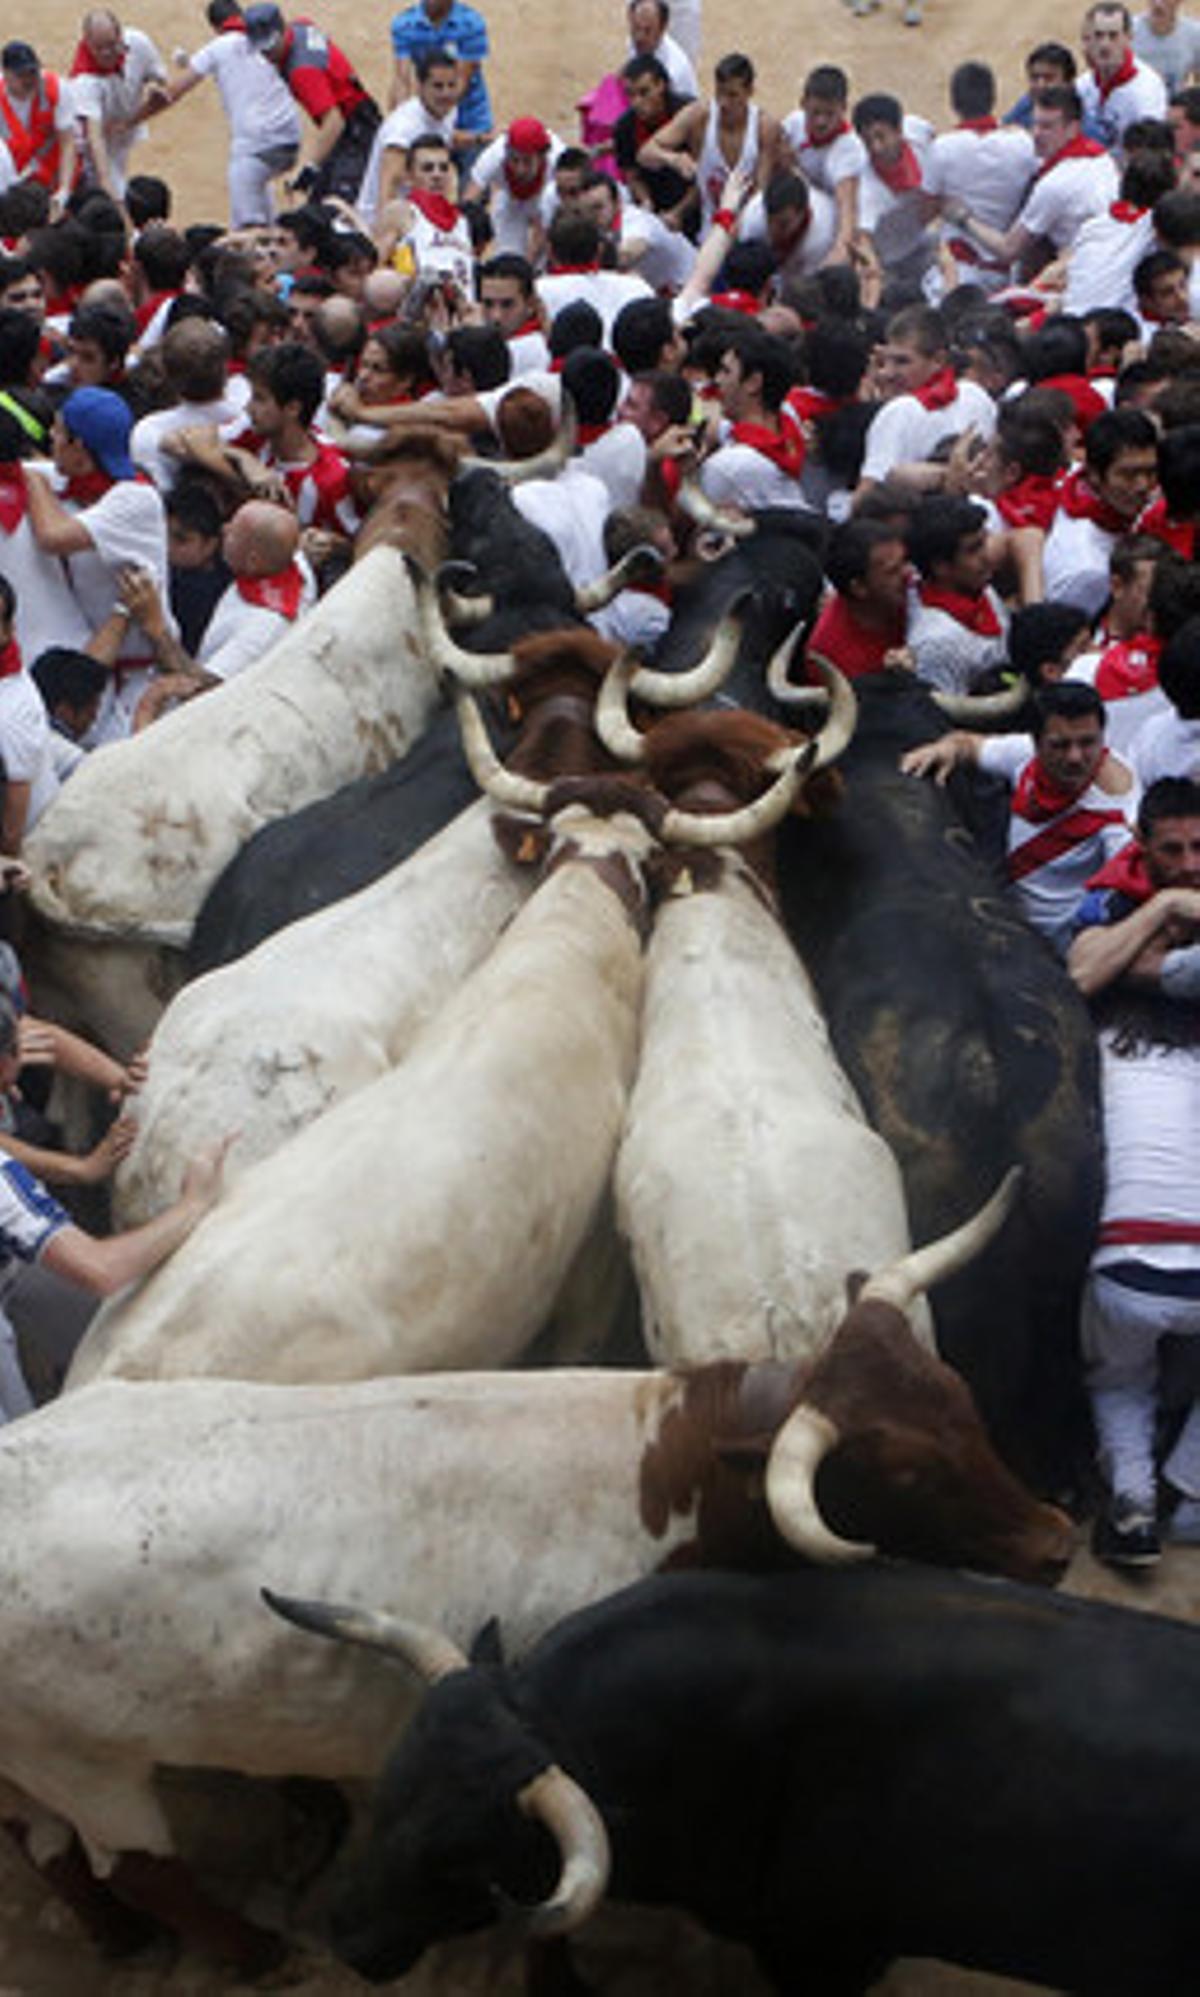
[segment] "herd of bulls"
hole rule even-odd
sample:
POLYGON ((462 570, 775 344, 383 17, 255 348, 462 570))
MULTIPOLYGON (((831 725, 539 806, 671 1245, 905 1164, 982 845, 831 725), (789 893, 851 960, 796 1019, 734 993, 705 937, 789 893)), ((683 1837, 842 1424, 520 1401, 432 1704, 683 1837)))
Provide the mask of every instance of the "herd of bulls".
POLYGON ((36 917, 28 954, 38 1002, 125 1053, 153 1030, 138 1138, 116 1184, 118 1217, 140 1221, 172 1200, 195 1150, 232 1130, 224 1196, 172 1259, 92 1321, 58 1400, 0 1439, 0 1815, 102 1939, 138 1940, 144 1915, 251 1968, 271 1958, 277 1940, 204 1895, 181 1863, 157 1778, 165 1767, 350 1783, 380 1780, 376 1825, 334 1906, 333 1942, 368 1977, 402 1976, 430 1943, 512 1916, 533 1937, 570 1933, 605 1896, 679 1907, 751 1948, 775 1988, 862 1991, 894 1955, 930 1955, 1087 1993, 1182 1992, 1195 1974, 1193 1735, 1200 1641, 1190 1629, 1034 1592, 1065 1570, 1073 1528, 1042 1493, 1070 1484, 1088 1446, 1074 1346, 1076 1306, 1096 1219, 1100 1156, 1093 1030, 1072 986, 1008 900, 965 800, 899 775, 900 752, 946 725, 931 696, 903 673, 829 686, 816 732, 787 727, 780 652, 815 608, 822 572, 808 523, 765 517, 681 596, 659 670, 636 666, 588 629, 547 541, 520 520, 496 471, 444 462, 405 468, 423 563, 378 544, 260 667, 84 765, 29 839, 36 917), (455 564, 432 586, 428 517, 441 508, 455 564))

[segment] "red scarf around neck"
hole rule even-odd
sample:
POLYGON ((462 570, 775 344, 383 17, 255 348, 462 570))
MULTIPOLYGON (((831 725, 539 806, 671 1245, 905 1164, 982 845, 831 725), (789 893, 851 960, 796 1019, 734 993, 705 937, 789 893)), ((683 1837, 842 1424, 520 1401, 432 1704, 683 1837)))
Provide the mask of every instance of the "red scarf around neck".
POLYGON ((1137 523, 1137 531, 1148 535, 1160 541, 1190 562, 1196 560, 1196 521, 1178 521, 1169 513, 1165 498, 1160 496, 1144 510, 1137 523))
POLYGON ((709 301, 712 305, 754 317, 758 315, 762 308, 759 298, 748 292, 740 289, 713 294, 709 301))
POLYGON ((785 407, 801 422, 812 422, 834 414, 853 404, 857 400, 857 396, 835 397, 810 386, 798 386, 790 391, 785 399, 785 407))
MULTIPOLYGON (((1051 778, 1035 755, 1021 773, 1014 788, 1012 800, 1012 813, 1031 823, 1044 823, 1078 804, 1081 798, 1096 782, 1109 753, 1105 750, 1095 771, 1081 790, 1065 790, 1051 778)), ((1123 814, 1116 808, 1103 816, 1118 820, 1123 814)))
POLYGON ((1096 671, 1095 690, 1105 702, 1141 695, 1153 690, 1158 684, 1158 665, 1164 641, 1143 631, 1128 639, 1111 643, 1103 652, 1096 671))
POLYGON ((1016 528, 1035 526, 1048 532, 1059 504, 1059 476, 1027 474, 994 499, 996 508, 1007 525, 1016 528))
POLYGON ((821 137, 815 136, 806 120, 804 146, 815 149, 822 149, 828 147, 837 139, 851 130, 849 121, 843 117, 821 137))
POLYGON ((921 602, 930 608, 943 611, 976 636, 988 638, 1000 636, 1002 627, 994 606, 985 591, 975 597, 928 582, 922 582, 918 592, 921 602))
POLYGON ((73 76, 84 75, 113 76, 120 75, 124 72, 127 51, 123 47, 118 61, 113 65, 106 67, 100 65, 96 60, 86 42, 81 39, 74 54, 69 74, 73 76))
POLYGON ((19 526, 27 511, 28 497, 24 474, 19 464, 0 465, 0 530, 9 535, 19 526))
POLYGON ((260 577, 239 576, 234 579, 237 592, 245 602, 279 614, 291 622, 299 613, 305 580, 297 563, 293 560, 286 568, 270 576, 260 577))
POLYGON ((1132 47, 1126 50, 1120 66, 1105 80, 1093 69, 1093 76, 1102 103, 1106 103, 1111 93, 1123 85, 1133 80, 1136 74, 1136 64, 1132 47))
POLYGON ((1138 221, 1148 212, 1147 208, 1122 198, 1110 203, 1109 214, 1112 219, 1127 224, 1132 224, 1138 221))
POLYGON ((1116 891, 1139 905, 1151 899, 1157 890, 1146 875, 1143 850, 1137 840, 1132 840, 1114 855, 1086 883, 1088 889, 1108 889, 1116 891))
POLYGON ((599 259, 597 258, 585 263, 563 263, 551 260, 547 270, 547 276, 576 275, 593 275, 598 273, 600 269, 599 259))
POLYGON ((1062 162, 1076 158, 1092 158, 1102 156, 1106 149, 1098 142, 1086 137, 1079 132, 1075 137, 1068 141, 1040 165, 1035 175, 1035 180, 1039 180, 1062 162))
POLYGON ((92 470, 67 480, 63 489, 64 498, 82 508, 86 508, 99 500, 117 481, 97 466, 92 470))
POLYGON ((14 676, 22 671, 23 661, 18 641, 14 636, 9 639, 7 643, 0 648, 0 680, 14 676))
POLYGON ((915 152, 909 141, 904 141, 898 158, 888 165, 878 160, 870 161, 874 172, 893 194, 900 195, 917 190, 922 184, 921 166, 915 152))
POLYGON ((951 366, 947 364, 938 370, 923 384, 912 392, 914 396, 926 410, 934 411, 947 407, 955 398, 958 388, 958 381, 951 366))
POLYGON ((1060 488, 1060 506, 1072 518, 1090 520, 1104 532, 1119 535, 1130 531, 1132 523, 1091 487, 1082 471, 1076 470, 1067 475, 1060 488))
POLYGON ((999 129, 998 119, 994 116, 990 115, 985 117, 960 119, 956 129, 972 131, 982 134, 991 132, 999 129))
POLYGON ((580 448, 586 447, 608 433, 612 426, 609 421, 593 422, 577 421, 576 430, 577 443, 580 448))
POLYGON ((227 17, 218 30, 218 33, 246 32, 244 18, 239 14, 234 14, 227 17))
POLYGON ((534 334, 544 334, 544 328, 538 316, 534 313, 524 320, 508 337, 510 341, 534 334))
POLYGON ((435 228, 450 233, 461 218, 461 210, 444 195, 421 189, 410 189, 407 197, 411 205, 435 228))
POLYGON ((771 461, 788 477, 798 478, 804 466, 805 450, 802 438, 792 429, 786 430, 747 420, 733 423, 729 441, 749 446, 771 461))
POLYGON ((515 182, 510 162, 506 156, 503 163, 503 173, 509 193, 516 200, 531 200, 540 195, 546 183, 548 168, 548 155, 542 154, 537 178, 531 182, 515 182))

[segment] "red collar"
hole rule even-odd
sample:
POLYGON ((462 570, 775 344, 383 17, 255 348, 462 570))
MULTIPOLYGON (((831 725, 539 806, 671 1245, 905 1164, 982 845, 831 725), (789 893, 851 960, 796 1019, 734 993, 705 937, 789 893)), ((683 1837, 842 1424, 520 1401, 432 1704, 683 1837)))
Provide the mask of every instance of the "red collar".
POLYGON ((922 183, 921 167, 915 151, 908 141, 904 141, 900 154, 895 162, 885 165, 875 160, 871 162, 874 172, 893 194, 899 195, 918 189, 922 183))
POLYGON ((1196 559, 1196 521, 1177 521, 1168 511, 1165 498, 1160 496, 1144 510, 1137 523, 1137 530, 1161 541, 1190 562, 1196 559))
POLYGON ((1096 781, 1109 752, 1105 750, 1094 774, 1080 789, 1067 791, 1051 779, 1036 754, 1022 771, 1014 788, 1012 803, 1013 814, 1033 823, 1040 823, 1055 817, 1079 802, 1096 781))
POLYGON ((1059 476, 1027 474, 994 499, 997 510, 1008 525, 1016 528, 1034 526, 1048 532, 1059 504, 1059 476))
POLYGON ((304 585, 303 574, 294 559, 287 568, 270 576, 262 577, 239 576, 234 579, 237 592, 245 602, 279 614, 291 622, 299 613, 304 585))
POLYGON ((1089 520, 1104 532, 1119 535, 1130 532, 1132 523, 1091 487, 1083 471, 1077 470, 1065 476, 1060 489, 1060 506, 1071 518, 1089 520))
POLYGON ((0 650, 0 680, 14 676, 22 671, 23 662, 18 640, 13 636, 0 650))
POLYGON ((1111 218, 1125 224, 1133 224, 1148 213, 1148 209, 1122 198, 1110 203, 1109 214, 1111 218))
POLYGON ((86 42, 82 38, 77 46, 69 72, 71 76, 84 75, 113 76, 123 74, 126 60, 127 51, 123 45, 118 62, 103 68, 96 60, 86 42))
POLYGON ((19 464, 0 464, 0 530, 10 535, 25 517, 28 497, 24 475, 19 464))
POLYGON ((955 398, 958 388, 958 381, 951 366, 947 364, 938 370, 919 388, 911 392, 925 410, 935 411, 949 406, 955 398))
POLYGON ((748 446, 767 458, 789 477, 798 478, 803 468, 805 451, 803 440, 793 428, 784 429, 750 421, 741 421, 733 424, 730 433, 730 441, 748 446))
POLYGON ((742 313, 748 316, 757 316, 762 309, 760 300, 754 295, 741 289, 712 294, 709 302, 714 306, 742 313))
POLYGON ((409 202, 432 226, 447 233, 451 232, 461 218, 461 210, 446 197, 426 190, 410 189, 408 195, 409 202))
POLYGON ((971 131, 982 134, 998 130, 999 126, 997 118, 991 115, 983 117, 962 119, 958 121, 957 129, 971 131))
POLYGON ((239 13, 227 17, 218 29, 218 33, 245 32, 245 23, 243 18, 239 13))
POLYGON ((819 138, 814 135, 806 120, 804 147, 816 149, 822 149, 829 146, 837 139, 851 130, 849 121, 844 118, 839 121, 823 136, 819 138))
POLYGON ((1111 93, 1123 85, 1133 80, 1137 72, 1137 67, 1131 46, 1126 50, 1121 65, 1105 80, 1093 68, 1093 76, 1102 103, 1106 102, 1111 93))
POLYGON ((1143 850, 1137 840, 1131 840, 1107 861, 1087 882, 1088 889, 1112 889, 1140 905, 1153 897, 1158 891, 1146 874, 1143 850))
POLYGON ((98 467, 91 471, 79 475, 66 481, 63 490, 64 498, 85 509, 99 500, 117 481, 98 467))
POLYGON ((587 275, 593 275, 599 272, 600 268, 599 258, 585 263, 564 263, 553 261, 548 265, 547 276, 556 276, 572 274, 587 275))
POLYGON ((1120 700, 1152 691, 1158 684, 1158 666, 1165 641, 1142 631, 1125 640, 1114 642, 1105 649, 1098 664, 1094 688, 1104 701, 1120 700))
POLYGON ((998 637, 1002 627, 994 606, 985 590, 975 597, 928 582, 921 582, 918 592, 920 601, 929 608, 943 611, 965 628, 980 637, 998 637))
POLYGON ((546 184, 548 168, 548 154, 542 154, 537 178, 530 184, 514 184, 510 162, 506 155, 503 164, 504 177, 510 195, 516 200, 530 200, 539 196, 546 184))
POLYGON ((510 342, 523 337, 535 334, 541 334, 545 331, 539 318, 535 312, 529 316, 513 333, 508 336, 510 342))
POLYGON ((1076 158, 1090 158, 1102 156, 1106 149, 1099 143, 1080 133, 1067 142, 1039 166, 1034 179, 1040 180, 1061 162, 1076 158))

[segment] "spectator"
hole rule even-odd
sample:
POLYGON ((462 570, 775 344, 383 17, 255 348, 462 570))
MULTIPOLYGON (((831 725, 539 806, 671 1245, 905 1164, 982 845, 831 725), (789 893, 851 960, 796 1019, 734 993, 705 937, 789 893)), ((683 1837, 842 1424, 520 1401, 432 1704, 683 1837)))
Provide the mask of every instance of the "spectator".
POLYGON ((252 48, 276 68, 294 99, 310 117, 317 130, 309 154, 293 177, 292 186, 317 199, 330 195, 352 202, 358 193, 380 122, 379 110, 341 49, 311 21, 301 18, 288 23, 277 5, 264 3, 250 6, 244 14, 245 32, 252 48))
POLYGON ((27 41, 8 41, 0 52, 0 133, 7 145, 16 175, 29 178, 48 190, 56 207, 64 205, 74 180, 76 160, 74 107, 71 91, 54 72, 44 71, 35 50, 27 41))
POLYGON ((80 130, 80 162, 84 184, 98 186, 119 202, 124 193, 130 155, 135 143, 146 134, 142 121, 149 111, 165 102, 167 74, 160 54, 148 36, 136 28, 124 29, 114 13, 99 8, 84 14, 80 39, 71 67, 71 92, 80 130))

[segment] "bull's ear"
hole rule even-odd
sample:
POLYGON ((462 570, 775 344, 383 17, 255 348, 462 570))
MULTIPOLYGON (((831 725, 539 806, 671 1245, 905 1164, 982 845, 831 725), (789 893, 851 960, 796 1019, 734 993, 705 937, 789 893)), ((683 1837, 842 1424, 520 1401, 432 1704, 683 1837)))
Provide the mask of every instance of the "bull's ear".
POLYGON ((470 1647, 469 1656, 471 1665, 501 1667, 504 1662, 499 1622, 496 1617, 491 1617, 477 1633, 470 1647))

